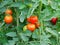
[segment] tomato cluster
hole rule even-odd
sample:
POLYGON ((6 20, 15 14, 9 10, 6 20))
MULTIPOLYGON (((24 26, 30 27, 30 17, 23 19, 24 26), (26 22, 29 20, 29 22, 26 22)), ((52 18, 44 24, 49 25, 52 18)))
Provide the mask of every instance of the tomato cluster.
MULTIPOLYGON (((31 16, 28 18, 27 19, 28 24, 25 26, 25 29, 27 29, 31 31, 32 32, 37 28, 39 28, 40 24, 38 21, 38 17, 36 16, 31 16)), ((52 18, 51 21, 52 24, 56 25, 56 23, 58 19, 59 18, 54 17, 56 18, 52 18)), ((23 28, 24 28, 24 27, 23 26, 23 28)))
POLYGON ((36 16, 29 16, 31 17, 27 18, 28 25, 27 23, 26 28, 32 32, 37 28, 39 28, 40 24, 38 21, 38 17, 36 16))
POLYGON ((6 16, 5 15, 4 20, 6 24, 10 24, 13 20, 12 14, 12 10, 11 9, 7 9, 5 12, 6 16))

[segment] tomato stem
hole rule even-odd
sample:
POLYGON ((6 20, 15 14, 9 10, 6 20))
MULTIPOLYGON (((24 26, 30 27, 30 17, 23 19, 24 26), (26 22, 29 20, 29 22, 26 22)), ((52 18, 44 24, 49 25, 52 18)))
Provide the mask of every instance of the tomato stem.
POLYGON ((19 15, 17 10, 15 8, 16 15, 17 27, 17 32, 16 32, 18 37, 20 38, 19 35, 19 20, 18 16, 19 18, 18 14, 19 15))
POLYGON ((41 25, 39 28, 40 38, 40 43, 41 41, 41 37, 42 33, 45 34, 43 30, 45 29, 43 29, 44 27, 43 19, 40 19, 41 12, 42 8, 42 1, 40 0, 39 5, 39 21, 41 25))
MULTIPOLYGON (((19 29, 19 14, 17 10, 17 8, 15 8, 16 18, 16 25, 17 23, 16 33, 20 41, 20 37, 19 32, 20 34, 19 29)), ((18 0, 15 0, 16 3, 18 0)))

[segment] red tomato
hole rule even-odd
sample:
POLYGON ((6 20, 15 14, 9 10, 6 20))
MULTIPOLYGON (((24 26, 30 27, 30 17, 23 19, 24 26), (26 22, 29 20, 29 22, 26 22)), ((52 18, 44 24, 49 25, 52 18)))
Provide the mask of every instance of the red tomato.
POLYGON ((36 16, 31 16, 27 19, 28 21, 29 22, 33 24, 37 22, 38 22, 38 17, 36 16))
POLYGON ((27 24, 27 29, 31 31, 32 33, 34 31, 36 27, 35 28, 35 24, 27 24))
POLYGON ((12 15, 12 10, 11 9, 7 9, 5 12, 5 14, 9 14, 12 15))
POLYGON ((11 15, 7 15, 7 17, 6 15, 4 19, 5 23, 9 24, 13 21, 13 17, 11 15))
POLYGON ((51 23, 55 25, 58 19, 59 18, 52 18, 51 21, 51 23))

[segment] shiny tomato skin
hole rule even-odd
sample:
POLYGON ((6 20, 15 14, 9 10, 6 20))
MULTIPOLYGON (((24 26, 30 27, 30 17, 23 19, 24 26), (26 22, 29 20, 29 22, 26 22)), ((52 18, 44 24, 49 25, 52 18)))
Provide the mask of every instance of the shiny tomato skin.
POLYGON ((32 23, 28 24, 27 25, 27 29, 31 31, 32 33, 34 31, 36 27, 35 28, 35 24, 30 24, 32 23))
POLYGON ((55 25, 58 19, 59 18, 52 18, 51 21, 51 23, 55 25))
POLYGON ((38 17, 36 16, 31 16, 28 18, 28 22, 33 23, 31 24, 36 24, 34 23, 38 22, 38 17))
POLYGON ((4 18, 5 23, 9 24, 12 23, 13 19, 14 18, 10 15, 6 15, 4 18))
POLYGON ((12 15, 12 10, 11 9, 7 9, 5 12, 5 14, 9 14, 12 15))

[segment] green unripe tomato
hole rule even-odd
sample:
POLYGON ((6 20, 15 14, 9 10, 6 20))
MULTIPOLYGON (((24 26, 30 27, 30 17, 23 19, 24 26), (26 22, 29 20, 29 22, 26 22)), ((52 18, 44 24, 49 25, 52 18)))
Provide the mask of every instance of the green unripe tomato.
POLYGON ((32 6, 31 2, 30 4, 27 5, 31 8, 32 6))
POLYGON ((23 31, 26 31, 27 30, 27 26, 24 26, 23 29, 23 31))

